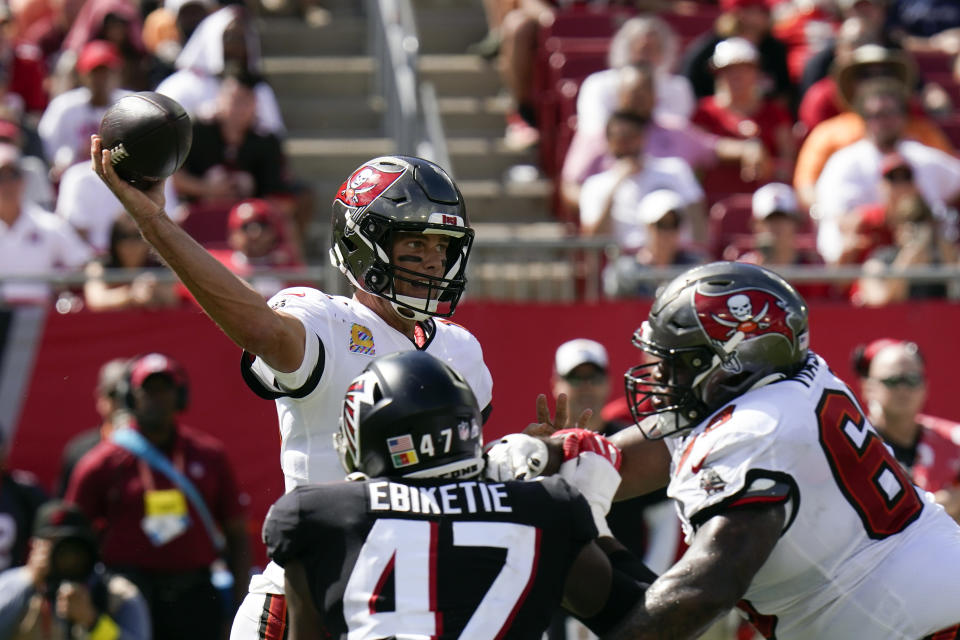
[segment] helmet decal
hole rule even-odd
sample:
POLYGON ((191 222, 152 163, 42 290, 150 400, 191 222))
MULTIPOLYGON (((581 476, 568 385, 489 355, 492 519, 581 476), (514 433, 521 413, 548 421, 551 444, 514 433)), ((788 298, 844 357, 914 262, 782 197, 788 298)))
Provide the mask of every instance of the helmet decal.
POLYGON ((704 332, 713 340, 719 343, 726 343, 740 333, 743 340, 749 340, 763 335, 780 334, 789 341, 791 345, 796 345, 796 334, 787 321, 791 312, 786 302, 767 291, 755 288, 712 294, 705 293, 699 289, 695 291, 693 300, 698 321, 704 332))
POLYGON ((337 193, 336 199, 349 207, 354 208, 366 207, 374 201, 406 172, 406 167, 397 167, 400 171, 392 172, 380 168, 364 165, 354 172, 341 186, 337 193))

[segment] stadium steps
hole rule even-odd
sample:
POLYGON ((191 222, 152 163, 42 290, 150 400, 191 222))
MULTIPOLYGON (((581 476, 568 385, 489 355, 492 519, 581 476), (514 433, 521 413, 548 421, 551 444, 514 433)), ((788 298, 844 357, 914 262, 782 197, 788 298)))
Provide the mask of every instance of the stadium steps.
MULTIPOLYGON (((366 54, 367 25, 358 1, 325 0, 323 4, 332 12, 330 24, 313 28, 295 15, 262 14, 260 25, 265 74, 276 92, 288 130, 286 149, 293 174, 314 187, 318 204, 312 246, 325 246, 329 225, 327 205, 343 177, 368 157, 395 151, 382 126, 383 100, 373 94, 375 72, 373 59, 366 54)), ((502 139, 509 100, 502 95, 500 80, 492 64, 463 52, 467 45, 483 37, 485 30, 481 0, 414 0, 421 43, 420 74, 435 87, 454 174, 465 196, 472 221, 478 226, 477 247, 482 247, 485 238, 554 238, 565 233, 565 226, 553 220, 549 207, 550 184, 528 168, 517 172, 516 165, 536 165, 535 150, 518 151, 508 148, 502 139)), ((522 280, 544 273, 546 281, 562 281, 560 268, 534 267, 527 271, 523 265, 556 263, 559 254, 555 250, 538 249, 528 252, 512 271, 502 259, 490 258, 498 267, 474 267, 472 288, 486 291, 479 282, 527 272, 522 280)), ((552 297, 566 297, 563 285, 548 285, 552 297)), ((524 289, 515 287, 509 296, 520 295, 524 289)), ((479 249, 477 257, 489 253, 479 249)))

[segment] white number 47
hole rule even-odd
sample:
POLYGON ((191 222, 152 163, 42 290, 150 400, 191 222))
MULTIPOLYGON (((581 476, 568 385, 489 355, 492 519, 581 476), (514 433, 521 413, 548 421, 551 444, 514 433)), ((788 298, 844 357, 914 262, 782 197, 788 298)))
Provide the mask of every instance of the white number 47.
MULTIPOLYGON (((422 639, 437 635, 437 612, 430 606, 436 602, 436 553, 430 554, 436 546, 437 524, 426 521, 379 518, 372 528, 361 550, 344 592, 344 616, 348 629, 348 640, 362 640, 395 636, 399 640, 411 638, 422 639), (392 568, 394 574, 395 611, 375 612, 372 606, 392 568)), ((533 578, 534 561, 537 554, 537 532, 535 527, 513 523, 489 522, 454 522, 453 527, 453 545, 465 547, 496 547, 508 550, 505 563, 460 635, 459 640, 491 640, 499 635, 533 578)))

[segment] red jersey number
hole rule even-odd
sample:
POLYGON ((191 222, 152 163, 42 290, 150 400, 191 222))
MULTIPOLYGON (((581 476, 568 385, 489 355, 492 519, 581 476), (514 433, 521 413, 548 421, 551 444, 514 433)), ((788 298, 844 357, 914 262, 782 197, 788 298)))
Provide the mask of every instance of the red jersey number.
POLYGON ((847 394, 836 390, 826 390, 820 400, 817 409, 820 442, 836 481, 847 500, 858 514, 869 537, 877 540, 902 532, 922 511, 923 505, 908 476, 877 435, 868 426, 865 418, 847 394))

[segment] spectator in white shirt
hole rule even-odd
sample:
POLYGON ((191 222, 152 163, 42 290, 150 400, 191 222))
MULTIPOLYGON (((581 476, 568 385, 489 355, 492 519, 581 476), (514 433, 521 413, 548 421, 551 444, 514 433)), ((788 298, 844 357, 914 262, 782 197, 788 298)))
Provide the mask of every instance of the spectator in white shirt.
MULTIPOLYGON (((936 149, 903 137, 907 116, 907 97, 902 84, 886 79, 877 79, 863 83, 853 106, 866 123, 866 134, 863 139, 835 152, 827 162, 816 184, 816 197, 812 212, 818 220, 817 249, 828 263, 836 263, 843 250, 842 228, 860 205, 881 202, 881 165, 883 157, 890 152, 898 152, 910 165, 918 191, 941 221, 950 225, 946 216, 947 208, 960 194, 960 159, 936 149)), ((953 233, 948 225, 946 233, 953 233)))
POLYGON ((690 82, 686 77, 672 73, 678 50, 677 38, 670 26, 661 18, 654 16, 639 16, 630 19, 623 24, 611 41, 609 56, 609 68, 589 75, 582 83, 577 98, 577 129, 602 131, 611 115, 617 108, 617 94, 621 82, 618 70, 626 66, 648 65, 656 69, 654 78, 656 101, 653 112, 655 117, 680 118, 683 122, 689 119, 697 103, 690 82))
POLYGON ((50 300, 51 286, 45 282, 30 280, 15 280, 17 275, 52 271, 61 268, 78 271, 93 257, 93 251, 68 224, 56 216, 23 199, 24 183, 19 150, 11 144, 0 144, 0 303, 14 304, 23 303, 46 303, 50 300))
POLYGON ((644 153, 646 120, 629 112, 615 112, 608 122, 606 131, 610 153, 617 159, 611 168, 587 178, 580 192, 580 215, 581 231, 585 236, 612 235, 623 250, 634 251, 644 246, 647 239, 646 224, 638 218, 638 205, 645 195, 658 189, 669 189, 680 195, 693 230, 693 239, 699 243, 705 242, 704 193, 689 165, 678 158, 654 158, 644 153))
MULTIPOLYGON (((93 171, 90 163, 88 159, 74 165, 63 171, 56 200, 56 214, 70 224, 93 248, 98 254, 108 250, 111 230, 116 218, 124 213, 123 206, 112 192, 93 171)), ((186 210, 179 206, 179 200, 172 180, 166 180, 164 186, 166 205, 165 209, 175 221, 182 222, 186 215, 186 210)))
POLYGON ((81 86, 63 93, 53 99, 44 112, 38 125, 38 132, 41 138, 46 158, 51 167, 51 175, 56 183, 66 168, 89 155, 90 136, 98 132, 101 119, 109 107, 130 92, 119 88, 123 59, 114 44, 102 40, 95 40, 85 44, 78 57, 75 68, 81 82, 81 86))

